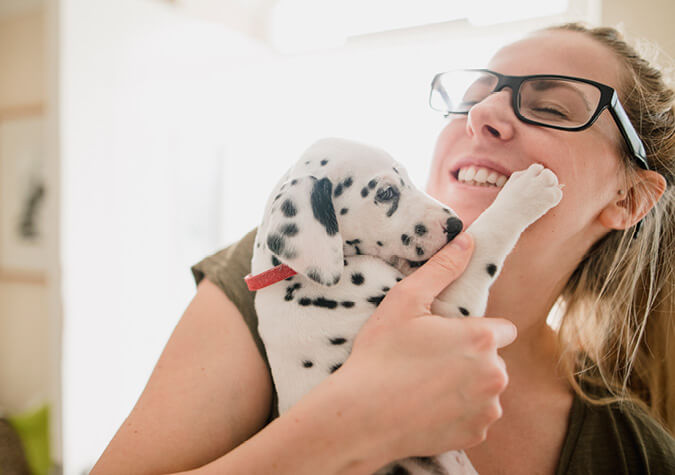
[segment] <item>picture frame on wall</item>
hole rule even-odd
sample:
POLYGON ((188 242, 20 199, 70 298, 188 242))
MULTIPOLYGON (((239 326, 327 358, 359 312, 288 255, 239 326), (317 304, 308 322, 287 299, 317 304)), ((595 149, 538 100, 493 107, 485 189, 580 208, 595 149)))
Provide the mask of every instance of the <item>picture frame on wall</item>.
POLYGON ((45 180, 44 119, 40 106, 17 113, 5 114, 0 113, 0 275, 30 276, 34 277, 43 275, 46 269, 45 228, 45 202, 47 195, 45 180))

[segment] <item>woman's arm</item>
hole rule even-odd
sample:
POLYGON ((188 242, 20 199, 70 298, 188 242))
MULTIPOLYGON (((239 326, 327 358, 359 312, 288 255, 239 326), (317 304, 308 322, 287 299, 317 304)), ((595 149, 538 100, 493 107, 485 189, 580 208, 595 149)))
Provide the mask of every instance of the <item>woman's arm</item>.
POLYGON ((269 416, 272 398, 272 383, 268 370, 238 309, 216 285, 205 279, 199 285, 195 296, 176 327, 135 407, 119 429, 94 468, 92 474, 121 473, 166 473, 179 471, 203 465, 233 449, 261 428, 269 416))
POLYGON ((259 474, 371 473, 392 460, 413 455, 432 455, 452 449, 465 448, 484 440, 487 427, 502 415, 498 396, 506 388, 507 378, 503 361, 497 356, 497 349, 510 343, 515 337, 514 325, 495 319, 445 319, 429 313, 433 298, 463 271, 473 248, 470 240, 464 250, 450 243, 417 271, 394 286, 358 334, 351 354, 343 366, 302 398, 293 408, 239 446, 265 422, 269 409, 272 386, 264 364, 238 311, 213 284, 200 285, 197 295, 170 340, 138 404, 111 443, 92 473, 163 473, 182 470, 195 474, 259 474))

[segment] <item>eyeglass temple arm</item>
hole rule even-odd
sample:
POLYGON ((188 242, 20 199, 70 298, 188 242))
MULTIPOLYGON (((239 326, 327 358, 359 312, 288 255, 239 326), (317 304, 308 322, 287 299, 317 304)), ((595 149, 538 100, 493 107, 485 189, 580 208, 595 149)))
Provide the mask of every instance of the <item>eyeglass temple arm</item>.
POLYGON ((619 129, 624 139, 629 146, 634 157, 637 158, 643 168, 647 170, 649 169, 646 157, 646 152, 643 144, 632 125, 628 116, 619 100, 615 90, 612 95, 610 106, 610 112, 619 126, 619 129))
MULTIPOLYGON (((610 112, 615 120, 620 126, 618 127, 623 137, 630 147, 634 157, 637 158, 641 165, 645 170, 649 170, 648 164, 646 160, 646 152, 644 146, 631 123, 622 105, 618 99, 616 91, 614 91, 612 96, 611 103, 610 112)), ((637 239, 641 229, 642 219, 635 226, 632 238, 637 239)))

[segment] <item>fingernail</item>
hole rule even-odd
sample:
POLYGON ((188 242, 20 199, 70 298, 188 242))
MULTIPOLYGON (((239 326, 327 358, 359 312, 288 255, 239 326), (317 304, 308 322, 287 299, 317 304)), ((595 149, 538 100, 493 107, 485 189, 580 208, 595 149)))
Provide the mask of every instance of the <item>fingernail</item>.
POLYGON ((470 245, 470 237, 466 233, 462 233, 457 236, 451 241, 451 245, 462 251, 464 251, 468 249, 470 245))

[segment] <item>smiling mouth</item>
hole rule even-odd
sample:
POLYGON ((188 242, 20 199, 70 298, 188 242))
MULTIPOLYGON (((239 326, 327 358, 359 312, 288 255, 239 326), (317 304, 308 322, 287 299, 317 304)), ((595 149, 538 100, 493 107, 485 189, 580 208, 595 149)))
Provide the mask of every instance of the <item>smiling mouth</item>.
POLYGON ((453 173, 453 175, 458 182, 469 185, 474 186, 497 188, 502 188, 508 179, 508 177, 494 170, 478 166, 472 165, 468 166, 462 167, 453 173))

